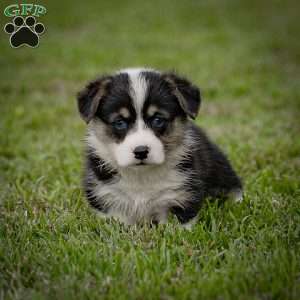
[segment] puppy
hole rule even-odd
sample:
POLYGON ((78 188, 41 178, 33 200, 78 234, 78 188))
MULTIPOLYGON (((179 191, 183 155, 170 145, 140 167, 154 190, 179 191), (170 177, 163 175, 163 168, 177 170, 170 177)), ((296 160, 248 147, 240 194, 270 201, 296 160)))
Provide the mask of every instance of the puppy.
POLYGON ((186 79, 173 73, 165 73, 150 69, 124 69, 114 74, 101 77, 89 83, 78 95, 78 108, 81 116, 87 124, 86 151, 86 164, 84 176, 84 188, 87 199, 92 206, 106 216, 117 218, 123 223, 132 224, 147 221, 158 223, 166 222, 169 214, 174 214, 182 224, 189 224, 196 216, 205 198, 226 197, 232 194, 241 195, 242 184, 226 157, 190 119, 196 118, 201 102, 199 89, 186 79))

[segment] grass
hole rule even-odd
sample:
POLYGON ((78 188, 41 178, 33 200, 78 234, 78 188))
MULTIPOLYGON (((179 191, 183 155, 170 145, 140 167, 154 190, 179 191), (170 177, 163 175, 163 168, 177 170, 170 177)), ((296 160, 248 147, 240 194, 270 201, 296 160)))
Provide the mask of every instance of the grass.
MULTIPOLYGON (((2 31, 0 42, 0 249, 0 299, 293 299, 300 298, 300 124, 300 91, 299 87, 300 51, 298 17, 299 1, 171 1, 113 1, 88 2, 60 1, 43 2, 49 12, 40 19, 47 27, 38 48, 10 49, 7 35, 2 31), (80 185, 82 162, 82 140, 85 127, 77 113, 74 95, 86 81, 101 73, 124 67, 140 65, 150 66, 161 69, 175 69, 193 79, 203 90, 203 105, 197 121, 227 153, 245 183, 245 199, 242 204, 226 203, 220 206, 210 203, 200 212, 198 223, 190 233, 180 228, 174 219, 169 224, 155 228, 126 228, 116 222, 100 220, 86 203, 80 185)), ((2 1, 1 9, 12 2, 2 1)), ((9 19, 2 16, 1 27, 9 19)))

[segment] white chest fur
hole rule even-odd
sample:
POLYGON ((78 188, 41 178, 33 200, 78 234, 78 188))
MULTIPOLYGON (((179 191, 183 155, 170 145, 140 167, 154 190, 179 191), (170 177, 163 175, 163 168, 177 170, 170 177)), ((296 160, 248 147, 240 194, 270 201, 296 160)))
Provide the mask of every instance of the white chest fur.
POLYGON ((144 219, 149 220, 153 218, 157 221, 162 222, 166 221, 169 208, 175 205, 183 206, 187 198, 187 194, 183 187, 185 177, 177 170, 168 166, 141 166, 127 169, 121 173, 118 179, 109 183, 103 183, 99 182, 96 187, 94 193, 104 204, 108 208, 108 212, 107 216, 112 216, 127 224, 132 224, 144 219))

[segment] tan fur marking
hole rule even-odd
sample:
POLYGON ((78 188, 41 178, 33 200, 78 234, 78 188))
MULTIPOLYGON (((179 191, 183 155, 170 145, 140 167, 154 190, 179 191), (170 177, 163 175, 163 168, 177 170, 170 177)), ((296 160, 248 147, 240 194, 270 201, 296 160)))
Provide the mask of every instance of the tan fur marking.
POLYGON ((124 107, 120 109, 119 113, 122 117, 127 118, 131 117, 130 116, 130 113, 127 108, 124 107))

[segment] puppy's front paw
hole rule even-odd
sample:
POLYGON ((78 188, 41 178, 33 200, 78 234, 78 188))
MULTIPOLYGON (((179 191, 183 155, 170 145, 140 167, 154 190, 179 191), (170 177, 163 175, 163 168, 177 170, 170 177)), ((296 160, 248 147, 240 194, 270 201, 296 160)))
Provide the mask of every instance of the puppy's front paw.
POLYGON ((241 189, 234 189, 236 190, 232 190, 229 195, 229 198, 233 200, 233 201, 237 203, 241 203, 243 200, 243 190, 241 189))
POLYGON ((192 230, 197 221, 197 217, 194 218, 190 220, 190 221, 186 223, 182 223, 181 226, 183 229, 190 231, 192 230))

